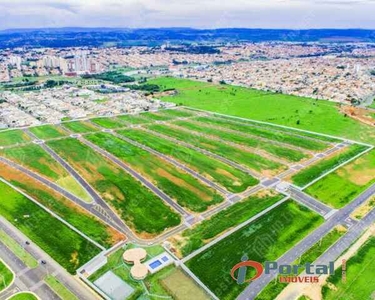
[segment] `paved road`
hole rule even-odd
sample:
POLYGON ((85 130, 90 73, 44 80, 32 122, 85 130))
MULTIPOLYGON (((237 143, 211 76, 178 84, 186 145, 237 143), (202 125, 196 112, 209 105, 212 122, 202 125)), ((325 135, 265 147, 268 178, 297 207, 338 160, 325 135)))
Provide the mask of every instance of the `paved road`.
POLYGON ((323 216, 325 216, 331 214, 333 209, 319 201, 309 195, 298 189, 291 186, 289 190, 290 192, 291 197, 297 201, 323 216))
POLYGON ((218 185, 212 181, 201 175, 197 172, 193 170, 172 158, 153 149, 138 142, 132 140, 114 132, 112 132, 112 134, 121 139, 133 145, 151 153, 159 157, 179 168, 190 174, 196 178, 200 180, 209 186, 227 196, 231 196, 232 194, 230 193, 222 187, 218 185))
MULTIPOLYGON (((6 247, 0 242, 0 255, 16 274, 16 279, 14 283, 10 288, 14 293, 18 290, 30 290, 36 293, 42 300, 59 299, 55 293, 43 282, 45 276, 49 274, 58 275, 61 283, 65 285, 68 289, 80 299, 84 300, 97 299, 95 295, 91 293, 84 284, 77 280, 69 274, 57 263, 45 253, 39 247, 32 243, 26 246, 25 242, 29 240, 27 237, 2 217, 0 217, 0 227, 6 234, 10 236, 30 254, 38 261, 44 260, 48 263, 44 265, 39 264, 37 268, 31 269, 29 268, 21 261, 6 247)), ((0 300, 5 299, 8 295, 6 290, 4 294, 0 293, 0 300)))
POLYGON ((108 218, 106 215, 95 209, 93 203, 89 203, 85 202, 61 187, 49 180, 19 165, 18 164, 3 157, 0 157, 0 161, 25 174, 45 185, 57 192, 61 194, 71 201, 93 214, 107 224, 122 232, 124 231, 122 227, 113 222, 112 219, 108 218))
MULTIPOLYGON (((279 264, 291 264, 336 226, 344 222, 356 208, 362 204, 375 194, 375 183, 358 196, 349 204, 337 212, 322 225, 316 229, 295 246, 285 253, 282 257, 277 260, 279 264)), ((277 272, 272 272, 269 274, 264 274, 255 281, 249 284, 243 292, 239 295, 238 300, 250 300, 255 298, 258 293, 260 293, 263 288, 277 276, 277 272)))
POLYGON ((192 145, 188 143, 181 141, 171 137, 149 129, 144 128, 146 129, 144 130, 152 134, 173 142, 179 144, 188 148, 193 149, 216 159, 227 164, 244 172, 256 178, 259 178, 259 174, 258 174, 251 170, 241 165, 223 157, 206 150, 192 145))
POLYGON ((79 138, 80 141, 93 149, 111 161, 119 166, 123 169, 128 173, 138 180, 145 186, 167 203, 186 218, 190 216, 190 213, 189 213, 177 203, 168 196, 145 178, 137 172, 132 169, 116 157, 94 144, 83 138, 79 138))

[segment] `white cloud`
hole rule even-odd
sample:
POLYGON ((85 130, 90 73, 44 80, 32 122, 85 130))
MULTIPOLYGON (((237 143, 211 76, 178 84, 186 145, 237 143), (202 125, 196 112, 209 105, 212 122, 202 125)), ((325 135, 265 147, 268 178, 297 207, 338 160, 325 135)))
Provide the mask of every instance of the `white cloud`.
POLYGON ((0 0, 0 28, 41 27, 60 27, 73 26, 96 27, 158 27, 185 26, 205 28, 222 27, 289 28, 320 28, 324 27, 347 28, 355 27, 370 28, 375 28, 375 19, 372 12, 375 11, 375 0, 263 0, 259 1, 245 0, 125 0, 11 0, 0 0))

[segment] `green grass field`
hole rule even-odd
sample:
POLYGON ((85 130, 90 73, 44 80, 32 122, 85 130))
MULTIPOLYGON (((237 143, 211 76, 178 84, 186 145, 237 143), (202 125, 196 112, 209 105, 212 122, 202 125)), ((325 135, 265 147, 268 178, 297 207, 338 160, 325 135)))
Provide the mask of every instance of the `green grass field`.
POLYGON ((6 130, 8 131, 0 132, 0 146, 9 146, 14 145, 20 143, 28 142, 31 140, 30 139, 23 131, 19 130, 6 130))
POLYGON ((0 260, 0 292, 2 291, 10 285, 14 277, 14 276, 10 269, 3 263, 1 259, 0 260))
MULTIPOLYGON (((299 260, 292 264, 297 264, 302 265, 308 262, 312 263, 318 258, 330 247, 347 231, 341 230, 335 228, 331 231, 325 236, 319 242, 313 246, 306 252, 301 256, 299 260)), ((274 300, 288 284, 286 283, 281 283, 276 280, 268 284, 255 299, 258 300, 274 300)), ((304 269, 299 268, 301 274, 304 269)))
POLYGON ((44 125, 42 126, 35 127, 31 127, 30 126, 29 131, 34 134, 37 138, 46 140, 49 139, 57 138, 62 137, 68 135, 68 132, 64 131, 62 127, 51 125, 44 125))
POLYGON ((104 117, 103 118, 99 118, 91 119, 90 121, 100 126, 101 127, 108 129, 121 128, 126 126, 126 123, 120 119, 118 119, 114 117, 110 118, 104 117))
POLYGON ((259 181, 252 176, 219 161, 209 157, 195 150, 187 148, 156 136, 142 130, 124 130, 117 133, 141 143, 162 153, 172 157, 187 165, 192 169, 222 186, 231 192, 236 193, 242 192, 250 186, 256 185, 259 181))
POLYGON ((244 222, 265 209, 283 198, 283 195, 269 192, 269 193, 264 194, 264 190, 263 193, 253 195, 241 201, 236 203, 214 215, 209 219, 203 221, 193 228, 185 230, 181 235, 181 239, 178 237, 176 245, 182 256, 186 256, 197 249, 201 247, 224 232, 244 222))
POLYGON ((63 123, 63 126, 75 133, 84 133, 98 131, 99 129, 88 122, 82 121, 76 121, 72 122, 69 122, 63 123))
POLYGON ((69 200, 60 194, 55 192, 49 188, 30 178, 25 176, 18 177, 9 174, 10 178, 3 177, 8 180, 17 187, 46 207, 58 215, 70 224, 103 246, 108 248, 119 241, 116 237, 116 232, 98 219, 69 200))
POLYGON ((17 163, 31 170, 44 176, 77 196, 83 200, 88 202, 93 201, 81 185, 58 163, 42 148, 40 146, 33 144, 0 150, 0 154, 17 163))
POLYGON ((132 177, 121 169, 97 153, 89 147, 74 139, 70 138, 66 139, 47 142, 51 147, 74 167, 100 194, 105 200, 117 210, 124 221, 137 232, 150 235, 156 235, 168 228, 176 226, 180 223, 180 216, 169 207, 159 198, 144 187, 132 177))
POLYGON ((0 203, 0 214, 15 226, 55 260, 69 272, 74 275, 75 270, 99 253, 101 250, 92 244, 41 208, 36 204, 14 190, 4 183, 0 182, 0 193, 2 196, 2 200, 0 203))
POLYGON ((175 118, 175 116, 163 114, 161 114, 158 112, 146 112, 148 113, 143 113, 139 115, 148 120, 155 121, 167 121, 171 120, 175 118))
POLYGON ((345 116, 339 112, 337 104, 332 102, 256 90, 228 85, 218 85, 190 80, 165 77, 149 80, 149 84, 157 84, 164 89, 175 88, 178 93, 174 96, 167 96, 160 98, 163 100, 196 108, 240 117, 264 121, 287 126, 343 137, 374 144, 375 138, 375 133, 372 127, 364 124, 345 116))
POLYGON ((275 260, 289 249, 315 228, 324 222, 323 218, 313 212, 291 200, 288 200, 265 215, 227 237, 191 259, 186 263, 190 270, 221 299, 235 299, 247 285, 238 285, 230 276, 230 271, 234 265, 241 261, 241 257, 246 253, 250 260, 254 260, 262 263, 267 260, 275 260), (261 239, 265 236, 265 240, 261 239))
POLYGON ((242 122, 227 118, 218 118, 199 117, 197 120, 208 125, 215 126, 215 128, 229 129, 237 131, 243 133, 248 134, 253 137, 260 137, 269 140, 270 142, 275 141, 291 145, 309 150, 315 151, 322 150, 326 149, 328 146, 325 142, 316 140, 309 139, 285 132, 278 131, 273 128, 268 128, 261 126, 255 125, 251 123, 242 122))
POLYGON ((150 125, 148 128, 152 130, 191 144, 198 147, 205 149, 216 154, 220 155, 233 161, 248 167, 258 172, 269 170, 281 170, 285 169, 285 166, 279 163, 266 158, 256 154, 243 150, 237 148, 211 139, 200 136, 168 126, 162 125, 150 125))
POLYGON ((311 166, 304 169, 291 177, 292 182, 298 186, 302 187, 304 186, 313 180, 324 174, 348 160, 366 150, 369 147, 357 144, 353 144, 348 147, 341 152, 333 155, 332 157, 321 160, 311 166))
POLYGON ((123 115, 116 117, 119 119, 125 122, 129 125, 137 125, 149 123, 153 120, 151 120, 147 119, 142 117, 143 114, 135 114, 137 115, 132 114, 130 115, 123 115))
POLYGON ((297 136, 311 138, 322 141, 329 142, 340 142, 342 139, 338 138, 322 135, 317 133, 308 132, 297 128, 287 127, 283 127, 279 125, 270 123, 265 123, 254 120, 246 119, 243 118, 239 119, 236 117, 226 115, 212 114, 216 117, 225 120, 238 122, 254 126, 273 131, 283 132, 297 136))
POLYGON ((336 270, 334 275, 330 276, 327 281, 328 284, 323 287, 322 292, 324 300, 329 300, 333 299, 336 300, 359 299, 373 299, 375 288, 375 280, 374 276, 375 272, 375 237, 371 237, 358 251, 356 254, 347 261, 346 282, 343 282, 341 277, 342 271, 341 267, 336 270))
POLYGON ((238 144, 265 151, 274 156, 283 159, 294 162, 297 162, 309 156, 301 151, 296 150, 281 146, 282 145, 276 145, 271 142, 267 142, 257 139, 252 138, 238 134, 230 132, 216 128, 207 127, 201 123, 197 123, 189 121, 178 121, 173 123, 189 130, 209 135, 211 135, 224 141, 237 143, 238 144))
POLYGON ((48 275, 44 280, 51 289, 63 300, 78 300, 78 299, 75 295, 53 276, 52 275, 48 275))
POLYGON ((20 292, 10 297, 8 300, 37 300, 40 298, 38 298, 33 294, 29 292, 20 292))
POLYGON ((194 116, 194 113, 191 111, 179 109, 164 109, 159 111, 158 110, 158 115, 159 114, 167 116, 176 117, 190 117, 194 116))
POLYGON ((100 147, 111 153, 122 160, 127 164, 154 183, 163 191, 178 202, 182 206, 187 208, 192 211, 199 212, 205 211, 212 205, 222 202, 224 198, 211 188, 203 184, 191 175, 180 170, 173 165, 159 157, 133 145, 108 133, 96 133, 86 136, 86 138, 100 147))
POLYGON ((371 150, 371 151, 331 173, 321 179, 306 189, 307 193, 327 204, 331 205, 336 208, 341 208, 352 200, 372 184, 375 183, 375 150, 371 150))

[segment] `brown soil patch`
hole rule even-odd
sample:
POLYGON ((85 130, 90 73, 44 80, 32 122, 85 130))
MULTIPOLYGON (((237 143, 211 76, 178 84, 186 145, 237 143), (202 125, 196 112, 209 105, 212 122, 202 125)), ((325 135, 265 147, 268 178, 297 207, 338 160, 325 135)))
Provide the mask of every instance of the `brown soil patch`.
POLYGON ((361 219, 369 212, 375 207, 375 196, 374 196, 369 199, 362 205, 355 210, 351 215, 351 217, 359 220, 361 219))
POLYGON ((360 157, 360 158, 341 168, 337 170, 337 174, 342 177, 348 178, 350 181, 358 185, 362 186, 367 184, 371 181, 375 179, 375 169, 373 168, 367 168, 367 166, 368 162, 366 158, 362 157, 360 157))
POLYGON ((218 174, 226 176, 226 177, 231 179, 233 181, 232 184, 236 186, 239 186, 243 183, 239 181, 237 177, 234 176, 234 175, 227 171, 223 169, 218 168, 214 170, 216 171, 215 172, 219 173, 218 174))
POLYGON ((375 120, 370 116, 369 115, 369 111, 363 108, 348 106, 341 106, 340 112, 356 120, 368 125, 375 126, 375 120))
POLYGON ((184 187, 191 191, 199 196, 202 200, 209 201, 211 200, 211 197, 205 193, 194 187, 189 184, 183 180, 174 176, 168 172, 164 169, 160 168, 159 167, 156 171, 157 174, 168 179, 177 185, 180 186, 184 187))

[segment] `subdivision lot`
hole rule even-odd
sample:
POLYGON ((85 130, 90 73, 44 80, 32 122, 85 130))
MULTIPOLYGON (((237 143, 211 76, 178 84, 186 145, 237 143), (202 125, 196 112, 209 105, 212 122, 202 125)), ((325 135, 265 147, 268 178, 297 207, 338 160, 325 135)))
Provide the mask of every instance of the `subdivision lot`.
POLYGON ((185 110, 179 109, 166 109, 158 111, 158 114, 167 116, 178 117, 191 117, 195 115, 196 114, 192 111, 185 110))
POLYGON ((61 127, 53 125, 45 125, 41 126, 35 127, 30 127, 29 130, 32 133, 38 138, 41 139, 49 139, 62 137, 67 135, 68 133, 61 128, 61 127))
POLYGON ((58 193, 28 176, 6 165, 0 163, 0 176, 17 187, 37 201, 58 215, 63 219, 82 232, 103 246, 108 248, 118 242, 124 239, 124 236, 105 224, 85 210, 58 193))
POLYGON ((327 285, 323 286, 322 293, 324 299, 329 300, 333 299, 337 300, 356 299, 372 299, 374 294, 375 286, 374 274, 375 272, 375 237, 370 237, 362 247, 358 250, 356 254, 347 261, 346 283, 342 281, 342 267, 336 270, 334 275, 330 276, 327 281, 327 285))
POLYGON ((120 119, 114 117, 110 118, 108 117, 104 117, 102 118, 96 118, 89 120, 92 122, 104 128, 111 129, 125 127, 126 125, 127 124, 120 119))
POLYGON ((63 126, 69 130, 75 133, 85 133, 89 132, 98 131, 99 129, 90 123, 85 121, 76 121, 72 122, 67 122, 63 123, 63 126))
MULTIPOLYGON (((239 285, 230 277, 230 271, 234 265, 241 261, 241 257, 246 253, 251 260, 262 262, 269 260, 275 260, 323 222, 323 218, 313 212, 291 200, 288 200, 265 215, 220 241, 191 259, 186 263, 190 270, 214 293, 221 299, 234 299, 247 285, 239 285)), ((248 276, 251 276, 250 271, 248 276)))
POLYGON ((207 135, 213 136, 222 140, 223 141, 237 143, 237 144, 250 147, 254 149, 262 150, 278 158, 293 162, 297 162, 303 159, 308 157, 307 153, 279 145, 276 145, 269 141, 268 142, 247 136, 242 135, 231 132, 226 131, 219 128, 205 127, 203 123, 187 121, 178 121, 173 123, 184 128, 207 135))
POLYGON ((161 114, 157 112, 149 112, 145 113, 142 113, 141 116, 146 119, 154 121, 168 121, 175 118, 176 116, 161 114))
MULTIPOLYGON (((294 262, 293 264, 303 265, 306 263, 312 263, 318 258, 330 247, 342 236, 347 232, 344 228, 335 228, 325 236, 321 240, 321 241, 316 244, 301 256, 299 260, 294 262)), ((277 297, 283 290, 288 284, 286 283, 274 282, 269 283, 256 298, 256 300, 273 300, 277 298, 277 297)), ((299 268, 299 274, 303 272, 305 268, 299 268)))
POLYGON ((242 119, 234 118, 228 115, 224 115, 212 114, 216 117, 221 119, 225 119, 228 121, 234 121, 247 124, 258 127, 267 129, 273 131, 277 131, 284 132, 297 136, 306 137, 327 142, 339 142, 342 140, 341 139, 329 136, 317 134, 314 133, 296 129, 289 127, 283 127, 269 123, 260 123, 256 121, 248 119, 240 118, 242 119))
POLYGON ((0 203, 0 214, 27 236, 36 244, 67 270, 74 275, 75 270, 99 253, 100 249, 95 246, 47 212, 31 201, 2 182, 0 182, 0 192, 2 196, 2 200, 0 203))
POLYGON ((0 132, 0 146, 8 146, 26 142, 30 141, 30 138, 21 130, 6 130, 8 131, 0 132))
POLYGON ((6 288, 10 285, 14 277, 14 276, 10 269, 3 263, 1 259, 0 260, 0 292, 6 288))
POLYGON ((27 144, 29 145, 0 150, 0 155, 3 155, 7 158, 31 170, 44 176, 64 188, 83 200, 90 202, 91 198, 80 184, 58 163, 42 148, 40 146, 33 144, 27 144))
POLYGON ((329 145, 325 142, 306 138, 302 137, 286 132, 280 132, 272 128, 261 127, 244 121, 225 118, 198 117, 196 120, 204 124, 210 125, 211 124, 216 128, 229 129, 244 133, 251 135, 255 137, 260 137, 271 141, 275 141, 313 151, 318 151, 326 149, 329 145))
POLYGON ((170 239, 178 256, 186 256, 232 228, 244 222, 263 210, 281 200, 284 196, 268 190, 264 190, 230 206, 214 215, 209 219, 202 221, 192 228, 184 231, 181 234, 170 239))
POLYGON ((317 199, 336 208, 341 208, 357 196, 368 187, 375 182, 375 150, 371 150, 371 151, 363 155, 351 162, 341 167, 335 171, 329 174, 307 188, 305 191, 317 199))
POLYGON ((359 154, 369 148, 366 146, 357 144, 353 144, 347 148, 337 152, 332 155, 331 156, 319 161, 311 166, 304 169, 291 177, 292 182, 296 185, 301 187, 309 183, 315 179, 333 169, 348 160, 359 154))
POLYGON ((183 131, 170 126, 160 125, 151 125, 147 128, 188 143, 207 150, 250 168, 251 169, 258 172, 266 171, 274 173, 286 169, 286 166, 256 154, 228 145, 224 144, 219 141, 217 141, 183 131))
POLYGON ((131 176, 89 147, 74 139, 68 138, 63 140, 57 140, 48 142, 48 144, 84 177, 92 187, 96 189, 107 203, 114 207, 125 222, 139 234, 153 236, 158 234, 168 228, 176 226, 180 223, 180 216, 176 213, 159 198, 144 187, 131 176))
POLYGON ((167 89, 175 89, 178 91, 172 96, 161 96, 160 99, 171 102, 209 111, 283 125, 300 129, 308 130, 343 137, 374 144, 375 138, 375 133, 372 126, 363 124, 360 122, 347 117, 339 111, 339 107, 336 103, 323 100, 319 100, 252 89, 228 85, 220 85, 190 80, 167 77, 162 77, 155 79, 149 80, 149 84, 156 84, 160 86, 162 90, 167 89))
POLYGON ((98 133, 86 136, 87 139, 119 158, 141 174, 153 182, 163 191, 178 202, 182 206, 196 212, 200 212, 204 211, 210 206, 222 202, 225 198, 209 187, 204 185, 191 175, 184 172, 178 169, 173 165, 159 157, 133 145, 110 134, 106 133, 98 133))
POLYGON ((130 115, 123 115, 116 117, 119 119, 125 122, 129 125, 137 125, 149 123, 152 121, 148 119, 142 117, 143 114, 139 114, 135 115, 136 114, 132 114, 130 115))
POLYGON ((260 182, 250 175, 243 172, 231 166, 209 157, 197 151, 177 144, 161 138, 142 130, 134 129, 132 130, 126 130, 118 131, 118 133, 126 137, 143 144, 159 152, 174 158, 184 163, 192 169, 222 186, 231 192, 237 193, 242 192, 250 186, 254 186, 260 182))

